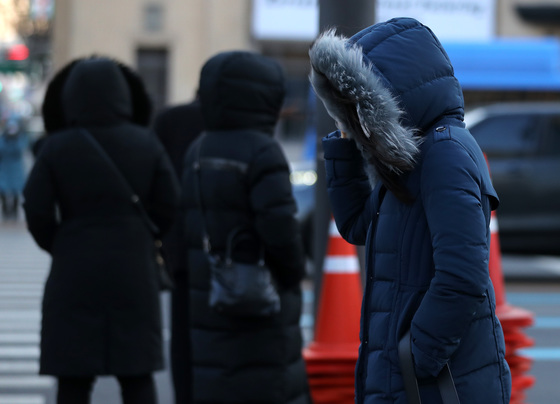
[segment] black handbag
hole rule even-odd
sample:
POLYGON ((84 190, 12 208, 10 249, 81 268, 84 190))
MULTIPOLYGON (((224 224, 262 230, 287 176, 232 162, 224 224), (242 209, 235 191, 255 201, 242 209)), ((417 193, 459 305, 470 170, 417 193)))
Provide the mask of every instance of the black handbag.
POLYGON ((174 282, 171 274, 165 263, 162 252, 162 243, 159 237, 159 229, 156 224, 152 221, 145 209, 140 199, 116 165, 97 141, 87 130, 81 128, 81 131, 92 146, 93 146, 112 169, 130 196, 130 200, 136 208, 154 239, 154 261, 157 272, 160 290, 170 290, 174 288, 174 282))
POLYGON ((247 263, 237 262, 232 259, 233 251, 237 241, 241 239, 245 230, 239 228, 231 231, 229 235, 225 255, 223 259, 216 255, 208 254, 209 264, 211 275, 209 301, 210 306, 222 313, 237 316, 268 316, 278 312, 280 308, 280 300, 272 281, 271 274, 264 262, 264 249, 261 244, 259 259, 257 263, 247 263))
MULTIPOLYGON (((413 361, 411 349, 411 336, 409 331, 400 339, 398 346, 398 353, 405 390, 409 404, 421 404, 421 400, 416 376, 413 361)), ((446 364, 437 378, 437 382, 443 404, 460 404, 460 402, 455 386, 449 366, 449 364, 446 364)))
POLYGON ((241 227, 233 229, 228 235, 225 254, 224 258, 212 254, 209 236, 206 228, 204 207, 202 203, 200 184, 200 151, 204 137, 202 134, 198 147, 196 159, 194 164, 195 176, 195 189, 197 201, 202 218, 202 239, 203 249, 208 262, 210 273, 209 305, 221 314, 238 317, 268 317, 280 311, 280 298, 274 285, 270 270, 266 267, 264 259, 264 245, 260 242, 259 259, 254 263, 244 263, 233 260, 235 246, 243 237, 252 236, 249 229, 241 227))

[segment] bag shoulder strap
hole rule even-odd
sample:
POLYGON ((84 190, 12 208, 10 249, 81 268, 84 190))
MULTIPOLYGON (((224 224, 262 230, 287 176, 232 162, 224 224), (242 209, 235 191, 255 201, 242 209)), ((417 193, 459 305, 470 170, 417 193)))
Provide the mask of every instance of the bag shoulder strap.
POLYGON ((206 225, 205 211, 204 206, 202 202, 201 187, 201 173, 200 154, 203 142, 206 136, 204 131, 200 136, 198 143, 195 146, 196 148, 194 152, 195 153, 195 157, 193 165, 194 175, 195 195, 197 204, 202 218, 201 222, 202 226, 202 243, 203 249, 205 253, 210 254, 211 250, 211 246, 209 236, 206 225))
MULTIPOLYGON (((211 246, 209 234, 207 229, 205 208, 202 201, 201 180, 201 150, 207 132, 203 132, 200 136, 199 142, 195 145, 193 166, 194 174, 195 196, 198 207, 202 217, 202 242, 204 253, 211 254, 211 246)), ((236 162, 232 160, 216 159, 209 159, 211 167, 223 168, 227 166, 229 168, 235 169, 244 174, 247 172, 247 164, 236 162)), ((232 251, 235 243, 234 241, 235 237, 245 231, 245 227, 241 226, 231 230, 230 234, 228 235, 225 259, 231 263, 232 251)), ((264 247, 261 242, 259 257, 259 265, 264 265, 264 247)))
MULTIPOLYGON (((421 400, 417 380, 415 373, 411 349, 411 336, 409 330, 398 343, 398 352, 402 375, 405 387, 405 390, 409 404, 421 404, 421 400)), ((443 404, 460 404, 460 402, 455 386, 450 369, 447 363, 437 377, 437 382, 443 404)))
POLYGON ((151 219, 145 209, 138 195, 134 191, 122 173, 103 148, 90 132, 83 128, 79 130, 112 170, 130 196, 130 200, 136 208, 150 232, 155 235, 159 235, 159 228, 151 219))

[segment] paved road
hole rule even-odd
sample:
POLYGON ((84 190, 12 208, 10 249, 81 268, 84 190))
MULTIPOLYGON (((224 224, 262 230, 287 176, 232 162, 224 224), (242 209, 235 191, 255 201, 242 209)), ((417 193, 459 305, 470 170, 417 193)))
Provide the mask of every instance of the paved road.
POLYGON ((49 259, 47 255, 35 248, 21 224, 3 224, 0 233, 0 403, 5 404, 19 403, 24 404, 43 404, 48 402, 56 382, 51 378, 37 376, 38 367, 40 314, 39 310, 43 284, 47 271, 49 259))
MULTIPOLYGON (((11 224, 0 222, 0 404, 54 404, 56 382, 53 378, 38 375, 40 308, 43 285, 50 261, 49 256, 37 248, 21 222, 11 224)), ((506 279, 506 297, 509 304, 527 309, 534 313, 535 325, 523 331, 536 342, 534 346, 523 350, 522 354, 534 360, 529 374, 536 377, 536 384, 528 391, 527 404, 558 404, 560 395, 560 385, 557 380, 560 366, 560 259, 546 257, 524 257, 507 255, 503 257, 503 268, 506 279)), ((100 378, 94 388, 92 404, 120 404, 117 382, 111 378, 100 378)), ((312 340, 313 317, 311 313, 314 299, 312 285, 306 281, 304 291, 304 311, 301 321, 305 342, 312 340)), ((161 404, 171 403, 172 394, 168 370, 155 374, 161 404)), ((168 318, 168 295, 162 294, 164 318, 168 318)), ((167 321, 163 328, 164 336, 169 336, 167 321)))
MULTIPOLYGON (((0 223, 0 404, 55 404, 56 380, 50 377, 38 376, 40 309, 43 288, 51 258, 37 247, 21 222, 0 223)), ((93 390, 92 404, 120 404, 118 384, 113 378, 103 377, 98 380, 93 390)), ((160 403, 171 403, 172 394, 168 370, 156 373, 156 379, 160 403)), ((164 318, 167 319, 169 297, 166 293, 162 295, 164 318)), ((167 321, 163 330, 167 342, 169 334, 167 321)))
MULTIPOLYGON (((0 404, 55 404, 56 381, 52 377, 38 376, 40 311, 43 288, 50 263, 50 256, 38 248, 26 230, 24 221, 14 222, 0 222, 0 404)), ((114 378, 102 377, 97 380, 92 396, 92 404, 115 404, 120 403, 118 384, 114 378)), ((155 373, 159 403, 164 404, 171 403, 173 395, 171 386, 169 369, 155 373)), ((311 314, 313 302, 313 293, 305 293, 305 308, 306 314, 302 316, 302 325, 305 340, 310 342, 312 335, 313 318, 311 314)), ((169 364, 168 352, 169 342, 169 293, 162 293, 162 305, 164 322, 163 331, 165 342, 166 363, 169 364)), ((312 287, 307 283, 307 290, 312 287)))
POLYGON ((527 396, 526 403, 535 404, 558 404, 560 400, 560 385, 559 381, 560 367, 560 282, 516 282, 506 282, 506 294, 507 302, 515 307, 521 307, 533 313, 534 319, 534 325, 524 330, 525 335, 533 339, 535 344, 531 347, 522 349, 518 353, 533 359, 531 369, 527 374, 534 376, 536 381, 533 387, 526 390, 527 396))

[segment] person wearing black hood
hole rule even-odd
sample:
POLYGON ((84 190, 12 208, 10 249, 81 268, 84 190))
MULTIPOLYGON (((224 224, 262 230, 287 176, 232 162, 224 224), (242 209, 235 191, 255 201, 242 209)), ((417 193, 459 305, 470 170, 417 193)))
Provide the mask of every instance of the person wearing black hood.
POLYGON ((195 140, 186 156, 182 180, 181 209, 184 213, 184 229, 187 248, 190 290, 193 384, 193 403, 234 403, 301 404, 309 402, 305 365, 301 354, 302 340, 299 322, 301 311, 301 281, 305 275, 303 244, 295 216, 296 206, 289 178, 289 167, 282 149, 273 136, 285 93, 283 72, 277 62, 254 53, 242 51, 230 51, 217 54, 206 62, 201 71, 199 90, 205 133, 195 140), (251 229, 255 239, 238 243, 239 260, 259 257, 259 243, 264 244, 266 262, 277 284, 281 300, 281 311, 269 317, 241 319, 222 314, 209 306, 210 273, 202 246, 202 220, 206 225, 213 253, 223 256, 228 234, 235 228, 243 226, 251 229), (198 191, 205 211, 202 215, 196 197, 198 191), (201 167, 197 174, 198 160, 201 167))
POLYGON ((171 225, 178 205, 179 187, 169 159, 162 146, 147 128, 150 117, 151 104, 139 76, 123 64, 101 57, 75 60, 60 70, 49 84, 42 109, 46 130, 48 134, 24 188, 24 207, 29 231, 38 245, 52 256, 51 269, 45 286, 42 309, 40 373, 58 377, 57 403, 89 403, 93 384, 97 375, 115 375, 120 383, 123 400, 125 404, 156 403, 156 395, 152 372, 163 368, 162 329, 159 287, 154 255, 154 238, 114 169, 95 146, 96 141, 114 163, 141 201, 162 235, 171 225))
MULTIPOLYGON (((189 320, 189 283, 186 265, 185 251, 182 247, 181 231, 182 227, 180 220, 176 220, 168 233, 163 240, 163 251, 165 259, 173 275, 174 287, 171 293, 171 321, 170 326, 171 330, 170 353, 171 371, 175 400, 175 404, 189 404, 191 400, 191 381, 190 368, 191 356, 189 320)), ((178 178, 182 177, 181 172, 186 152, 193 141, 203 131, 203 123, 198 96, 191 102, 168 107, 159 113, 154 120, 153 129, 167 152, 170 158, 178 178)))

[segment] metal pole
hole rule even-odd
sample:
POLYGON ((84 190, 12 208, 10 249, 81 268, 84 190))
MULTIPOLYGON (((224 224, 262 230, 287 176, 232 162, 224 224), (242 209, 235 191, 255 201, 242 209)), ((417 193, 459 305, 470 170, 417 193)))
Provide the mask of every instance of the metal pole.
MULTIPOLYGON (((317 149, 316 163, 318 179, 317 179, 315 195, 316 207, 314 219, 314 269, 315 313, 316 314, 322 283, 322 272, 328 237, 328 230, 331 214, 326 187, 324 163, 321 142, 322 138, 336 129, 334 122, 327 113, 321 101, 317 100, 316 126, 317 132, 317 149)), ((349 37, 374 23, 375 19, 375 0, 319 0, 319 32, 332 28, 336 28, 338 33, 349 37)))

